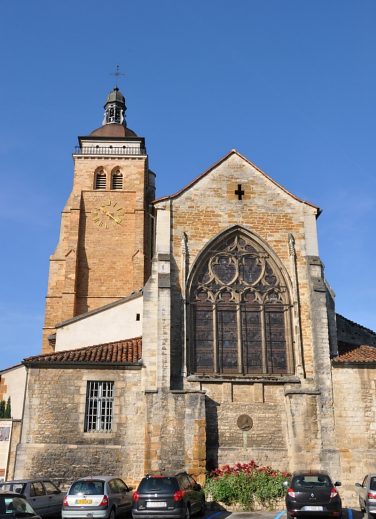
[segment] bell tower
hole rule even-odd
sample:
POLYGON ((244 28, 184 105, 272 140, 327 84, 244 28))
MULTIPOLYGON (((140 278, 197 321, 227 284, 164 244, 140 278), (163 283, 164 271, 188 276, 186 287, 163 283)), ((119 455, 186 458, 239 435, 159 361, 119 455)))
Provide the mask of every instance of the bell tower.
POLYGON ((125 116, 126 106, 124 97, 117 86, 109 93, 104 106, 105 111, 102 125, 86 136, 78 137, 78 145, 73 153, 74 169, 73 188, 62 213, 60 236, 56 249, 50 259, 50 265, 42 350, 45 354, 54 350, 54 334, 56 324, 112 302, 142 288, 150 274, 152 247, 152 221, 149 206, 155 195, 155 174, 149 170, 144 138, 127 128, 125 116))

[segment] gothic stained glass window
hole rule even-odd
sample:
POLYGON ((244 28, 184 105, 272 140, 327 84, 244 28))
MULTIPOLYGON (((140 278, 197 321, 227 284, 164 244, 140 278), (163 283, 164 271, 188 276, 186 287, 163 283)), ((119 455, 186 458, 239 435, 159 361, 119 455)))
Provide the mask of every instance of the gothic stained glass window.
POLYGON ((190 358, 190 372, 201 374, 283 374, 291 372, 289 327, 290 307, 288 291, 280 269, 272 258, 259 243, 239 231, 216 243, 203 255, 190 285, 190 305, 193 343, 190 358))

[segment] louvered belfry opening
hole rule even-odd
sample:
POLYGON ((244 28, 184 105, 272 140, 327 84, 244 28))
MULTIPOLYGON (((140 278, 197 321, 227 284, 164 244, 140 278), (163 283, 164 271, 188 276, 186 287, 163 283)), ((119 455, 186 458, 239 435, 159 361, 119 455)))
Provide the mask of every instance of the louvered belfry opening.
POLYGON ((112 179, 111 188, 114 190, 119 190, 123 189, 123 176, 121 172, 119 171, 115 171, 112 175, 112 179))
POLYGON ((292 372, 290 309, 289 293, 280 268, 266 250, 257 242, 253 240, 244 233, 237 231, 218 241, 204 253, 192 281, 190 288, 190 332, 193 340, 189 357, 190 361, 190 372, 198 374, 229 374, 236 375, 259 374, 286 374, 292 372))
POLYGON ((100 190, 105 190, 106 188, 106 176, 105 172, 101 171, 100 171, 96 173, 95 180, 95 189, 100 190))

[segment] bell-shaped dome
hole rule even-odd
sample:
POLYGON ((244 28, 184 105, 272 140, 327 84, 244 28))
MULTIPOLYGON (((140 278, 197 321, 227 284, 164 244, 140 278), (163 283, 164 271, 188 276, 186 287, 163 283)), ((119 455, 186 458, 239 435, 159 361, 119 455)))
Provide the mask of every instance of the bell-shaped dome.
POLYGON ((108 94, 104 108, 106 108, 107 104, 110 103, 117 103, 122 104, 125 108, 125 99, 118 87, 116 87, 108 94))

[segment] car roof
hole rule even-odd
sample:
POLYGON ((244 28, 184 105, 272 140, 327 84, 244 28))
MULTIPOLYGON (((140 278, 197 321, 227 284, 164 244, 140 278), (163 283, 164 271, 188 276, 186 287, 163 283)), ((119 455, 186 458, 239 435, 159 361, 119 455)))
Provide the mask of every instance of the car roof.
POLYGON ((329 478, 329 473, 325 470, 299 470, 293 472, 292 477, 298 476, 302 476, 311 475, 311 476, 320 475, 328 476, 329 478))
POLYGON ((186 471, 182 470, 180 471, 158 471, 151 473, 146 474, 143 478, 160 478, 167 477, 167 478, 171 477, 175 477, 182 474, 187 475, 188 475, 186 471))
POLYGON ((94 476, 90 475, 90 476, 83 477, 76 480, 71 484, 73 484, 77 482, 78 481, 84 481, 97 480, 101 480, 106 482, 115 479, 121 479, 120 477, 116 476, 100 475, 94 476))
POLYGON ((0 495, 11 497, 22 497, 26 499, 24 495, 16 492, 8 491, 4 490, 0 490, 0 495))
POLYGON ((27 483, 32 482, 51 481, 47 478, 35 478, 31 479, 9 480, 0 482, 0 485, 7 484, 12 484, 27 483))

